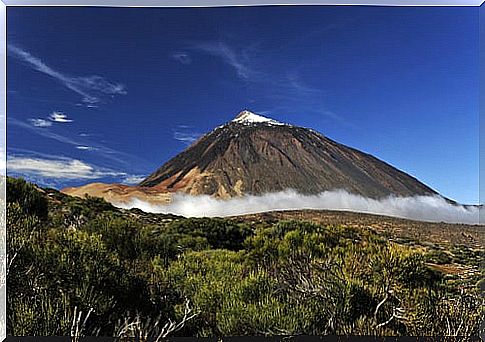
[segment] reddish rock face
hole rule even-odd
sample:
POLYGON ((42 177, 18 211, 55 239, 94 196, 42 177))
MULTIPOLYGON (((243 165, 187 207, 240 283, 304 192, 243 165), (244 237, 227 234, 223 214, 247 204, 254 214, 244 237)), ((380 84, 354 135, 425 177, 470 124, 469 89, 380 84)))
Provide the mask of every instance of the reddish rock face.
POLYGON ((283 124, 244 110, 232 121, 215 129, 201 138, 187 149, 170 160, 140 183, 139 187, 148 188, 162 192, 182 192, 194 195, 206 194, 221 198, 226 198, 248 194, 258 194, 293 189, 304 194, 314 194, 329 190, 341 189, 370 198, 380 198, 390 195, 403 196, 426 195, 437 194, 433 190, 409 175, 370 155, 338 143, 310 129, 283 124))

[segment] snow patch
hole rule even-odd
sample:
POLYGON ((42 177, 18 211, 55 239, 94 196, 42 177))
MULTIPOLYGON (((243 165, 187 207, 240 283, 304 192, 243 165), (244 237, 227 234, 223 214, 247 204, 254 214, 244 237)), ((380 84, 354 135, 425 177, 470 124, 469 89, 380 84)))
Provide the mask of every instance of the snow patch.
POLYGON ((274 125, 285 125, 285 124, 269 118, 259 115, 247 110, 243 110, 236 116, 237 117, 231 121, 233 122, 243 124, 262 123, 266 123, 274 125))

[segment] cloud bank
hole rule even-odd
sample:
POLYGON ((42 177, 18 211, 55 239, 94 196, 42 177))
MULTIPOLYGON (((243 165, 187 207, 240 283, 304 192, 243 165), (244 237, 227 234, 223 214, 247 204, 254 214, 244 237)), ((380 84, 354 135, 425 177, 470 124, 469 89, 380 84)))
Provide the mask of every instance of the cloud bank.
POLYGON ((135 199, 128 203, 116 205, 123 208, 138 208, 146 212, 175 214, 190 217, 209 217, 238 215, 277 210, 308 209, 319 209, 342 210, 378 214, 426 221, 475 224, 479 222, 479 212, 477 207, 454 205, 449 203, 439 196, 398 197, 392 196, 378 200, 355 195, 342 190, 327 191, 317 195, 303 195, 291 190, 280 192, 270 193, 259 196, 252 195, 226 200, 216 199, 207 195, 199 196, 193 196, 182 194, 175 194, 172 203, 168 205, 155 205, 135 199))

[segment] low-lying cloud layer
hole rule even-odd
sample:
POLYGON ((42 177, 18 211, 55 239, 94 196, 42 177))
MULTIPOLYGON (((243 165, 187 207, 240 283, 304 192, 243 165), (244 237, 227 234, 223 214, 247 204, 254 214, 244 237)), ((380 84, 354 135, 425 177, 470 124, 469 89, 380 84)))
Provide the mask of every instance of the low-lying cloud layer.
POLYGON ((317 195, 303 195, 291 190, 281 192, 270 193, 259 196, 248 196, 223 200, 204 195, 200 196, 193 196, 182 194, 175 194, 172 203, 168 205, 155 205, 136 199, 128 203, 117 205, 124 208, 138 208, 146 212, 163 213, 170 213, 190 217, 202 217, 229 216, 277 210, 308 209, 324 209, 353 211, 393 216, 418 220, 457 223, 468 223, 475 224, 479 222, 479 211, 477 207, 454 205, 438 196, 397 197, 393 196, 378 200, 355 195, 342 190, 332 191, 327 191, 317 195))

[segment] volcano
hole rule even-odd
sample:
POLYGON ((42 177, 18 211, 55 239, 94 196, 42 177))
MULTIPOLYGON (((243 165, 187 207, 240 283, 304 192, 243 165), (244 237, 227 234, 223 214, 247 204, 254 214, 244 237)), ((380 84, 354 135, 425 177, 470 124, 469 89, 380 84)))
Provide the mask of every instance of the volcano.
POLYGON ((165 194, 180 192, 192 195, 208 195, 223 199, 250 194, 255 195, 292 189, 302 194, 317 194, 325 191, 341 189, 351 193, 370 198, 378 199, 392 195, 400 197, 423 195, 438 195, 435 191, 411 176, 384 162, 371 155, 339 143, 311 129, 287 124, 244 110, 231 121, 216 128, 196 141, 182 152, 167 162, 136 186, 132 187, 123 185, 95 183, 78 188, 66 188, 63 192, 75 195, 94 194, 113 202, 118 198, 129 199, 131 194, 144 200, 165 194))
POLYGON ((370 155, 338 143, 311 129, 285 124, 245 110, 237 115, 235 119, 205 135, 181 153, 169 161, 142 181, 139 186, 153 188, 169 192, 179 191, 193 195, 209 195, 221 198, 226 198, 248 194, 259 194, 293 189, 302 194, 316 194, 328 190, 344 189, 349 192, 371 198, 379 198, 391 195, 401 196, 430 195, 437 194, 433 190, 409 175, 370 155))

